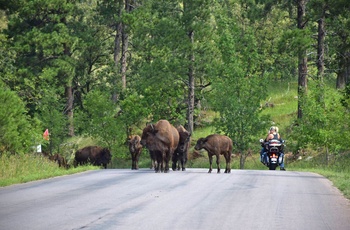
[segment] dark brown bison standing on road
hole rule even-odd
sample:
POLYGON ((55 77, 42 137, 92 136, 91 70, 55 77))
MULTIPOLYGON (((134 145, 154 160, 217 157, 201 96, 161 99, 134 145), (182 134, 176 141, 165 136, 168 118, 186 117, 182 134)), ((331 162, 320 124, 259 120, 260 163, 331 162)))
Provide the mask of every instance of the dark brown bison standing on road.
POLYGON ((213 155, 216 155, 217 171, 219 174, 220 172, 220 155, 224 155, 224 156, 226 160, 226 166, 225 173, 230 173, 231 171, 231 158, 233 146, 233 142, 232 141, 229 137, 217 134, 213 134, 206 137, 207 138, 202 138, 198 139, 197 143, 194 150, 198 150, 205 149, 208 153, 209 160, 210 166, 208 173, 212 173, 212 161, 213 155))
POLYGON ((74 166, 90 163, 96 166, 101 166, 102 164, 105 169, 107 168, 107 164, 110 162, 111 158, 111 154, 109 150, 110 149, 100 147, 98 146, 88 146, 76 151, 75 155, 74 166))
POLYGON ((179 134, 176 128, 170 124, 167 120, 160 120, 155 124, 148 124, 143 130, 141 140, 141 144, 144 146, 155 156, 156 162, 155 172, 163 171, 167 173, 169 170, 169 162, 174 152, 178 145, 179 141, 179 134))
POLYGON ((188 154, 188 150, 190 146, 191 134, 181 125, 177 127, 177 128, 179 135, 179 142, 178 146, 173 155, 172 160, 172 168, 175 172, 176 169, 180 170, 180 163, 181 165, 182 172, 186 170, 185 167, 187 160, 188 154))
POLYGON ((134 170, 135 170, 139 169, 138 164, 139 158, 141 154, 142 151, 141 138, 139 135, 133 135, 128 137, 128 142, 129 150, 131 154, 132 160, 132 165, 131 169, 134 170))

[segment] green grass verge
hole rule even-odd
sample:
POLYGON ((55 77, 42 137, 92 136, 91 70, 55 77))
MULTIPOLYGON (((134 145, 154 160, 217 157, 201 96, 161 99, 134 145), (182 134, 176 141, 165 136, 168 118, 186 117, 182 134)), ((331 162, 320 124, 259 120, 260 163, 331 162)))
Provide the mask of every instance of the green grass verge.
POLYGON ((44 179, 52 177, 72 174, 89 170, 95 170, 99 167, 91 166, 85 166, 74 168, 67 169, 63 168, 59 168, 57 163, 50 161, 46 158, 40 155, 36 154, 26 154, 24 155, 9 155, 11 156, 2 155, 0 158, 0 187, 37 180, 44 179))

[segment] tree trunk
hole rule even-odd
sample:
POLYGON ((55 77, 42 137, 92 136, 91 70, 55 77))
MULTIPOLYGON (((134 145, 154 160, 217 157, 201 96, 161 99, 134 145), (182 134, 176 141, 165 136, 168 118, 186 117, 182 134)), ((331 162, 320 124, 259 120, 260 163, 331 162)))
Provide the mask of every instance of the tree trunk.
MULTIPOLYGON (((116 29, 116 34, 114 40, 114 59, 115 67, 118 73, 119 67, 121 49, 122 31, 122 22, 120 21, 116 24, 115 31, 116 29)), ((118 89, 117 91, 118 80, 117 76, 116 76, 113 81, 113 85, 114 89, 112 93, 112 98, 113 102, 116 102, 118 97, 118 89)), ((123 0, 119 0, 119 4, 120 6, 119 11, 117 17, 120 19, 122 16, 122 4, 123 0)))
POLYGON ((325 49, 324 40, 325 42, 325 13, 323 8, 321 17, 318 21, 318 41, 317 56, 317 60, 316 62, 318 71, 317 76, 317 82, 319 94, 318 97, 318 101, 324 108, 324 87, 323 83, 324 79, 324 73, 325 65, 324 61, 325 49))
MULTIPOLYGON (((69 76, 69 73, 65 73, 66 82, 65 89, 66 103, 65 114, 67 115, 68 125, 68 134, 71 138, 72 137, 75 135, 74 130, 74 116, 73 111, 74 101, 74 97, 72 83, 72 78, 73 77, 69 76)), ((63 45, 64 49, 63 54, 68 57, 71 55, 70 48, 64 43, 63 45)), ((66 23, 65 18, 63 20, 65 24, 66 23)))
POLYGON ((66 103, 65 113, 66 113, 68 121, 68 135, 72 137, 73 135, 74 137, 74 126, 73 122, 74 118, 73 113, 73 106, 74 98, 72 88, 72 86, 66 86, 65 89, 65 94, 67 102, 66 103))
MULTIPOLYGON (((189 60, 190 58, 190 63, 188 75, 189 80, 188 85, 188 107, 187 122, 188 122, 187 126, 187 130, 191 133, 193 133, 194 125, 193 116, 194 118, 194 94, 195 84, 194 67, 195 57, 193 51, 194 50, 191 50, 189 60)), ((194 31, 191 31, 188 35, 193 48, 194 38, 194 31)))
MULTIPOLYGON (((121 66, 120 73, 121 71, 122 83, 122 88, 123 90, 126 89, 126 78, 127 62, 127 58, 128 46, 129 38, 127 28, 128 26, 124 23, 123 22, 122 31, 122 41, 121 66)), ((125 11, 126 13, 130 13, 132 11, 131 2, 130 0, 125 0, 125 11)))
POLYGON ((240 153, 240 169, 244 169, 245 162, 245 158, 242 150, 240 153))
POLYGON ((324 53, 325 48, 324 44, 325 36, 325 28, 324 30, 325 24, 325 18, 324 13, 323 13, 321 18, 318 21, 318 46, 317 61, 318 75, 318 79, 321 83, 323 82, 324 72, 324 53))
POLYGON ((349 84, 350 80, 350 54, 348 51, 347 53, 343 53, 343 54, 339 61, 339 70, 337 76, 336 88, 339 89, 343 89, 349 84))
MULTIPOLYGON (((304 50, 300 50, 299 53, 298 77, 298 119, 301 119, 303 114, 302 115, 303 107, 303 98, 307 91, 307 60, 306 51, 304 50)), ((297 3, 297 17, 298 29, 304 29, 306 22, 304 22, 306 4, 307 0, 298 0, 297 3)))

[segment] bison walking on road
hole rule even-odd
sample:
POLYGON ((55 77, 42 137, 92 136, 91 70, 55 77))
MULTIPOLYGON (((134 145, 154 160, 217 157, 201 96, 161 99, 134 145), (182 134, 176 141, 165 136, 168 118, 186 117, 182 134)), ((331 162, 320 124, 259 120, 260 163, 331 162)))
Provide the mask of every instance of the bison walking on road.
POLYGON ((185 171, 185 167, 187 160, 188 155, 188 151, 190 147, 191 133, 186 130, 182 125, 181 125, 177 127, 178 133, 179 131, 179 142, 178 146, 173 155, 172 160, 172 168, 175 172, 176 168, 178 170, 180 170, 180 164, 181 166, 182 171, 185 171))
POLYGON ((226 166, 225 173, 230 173, 231 171, 231 158, 233 146, 233 142, 232 141, 229 137, 222 135, 217 134, 213 134, 206 137, 207 138, 202 138, 198 139, 195 148, 197 150, 205 149, 208 153, 209 160, 210 166, 208 173, 212 173, 212 161, 213 155, 216 155, 217 171, 217 173, 220 173, 220 155, 224 155, 224 156, 226 160, 226 166))
POLYGON ((74 166, 90 163, 96 166, 100 166, 102 165, 105 169, 107 168, 107 164, 111 161, 111 154, 108 148, 104 148, 97 146, 88 146, 76 151, 75 155, 74 166))
POLYGON ((160 120, 155 124, 148 124, 143 130, 141 140, 141 144, 144 146, 155 156, 156 162, 155 172, 169 172, 169 162, 174 152, 178 145, 179 141, 179 134, 176 128, 170 124, 167 120, 160 120))
POLYGON ((129 150, 131 154, 132 160, 132 165, 131 169, 134 170, 135 170, 139 169, 138 164, 139 158, 141 154, 142 151, 141 138, 139 135, 133 135, 128 137, 128 144, 129 150))

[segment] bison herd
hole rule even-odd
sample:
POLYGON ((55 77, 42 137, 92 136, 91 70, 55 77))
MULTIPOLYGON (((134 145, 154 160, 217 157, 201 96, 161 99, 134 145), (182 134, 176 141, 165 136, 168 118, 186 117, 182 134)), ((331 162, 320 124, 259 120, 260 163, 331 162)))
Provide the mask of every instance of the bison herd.
MULTIPOLYGON (((147 148, 150 154, 155 172, 169 172, 169 165, 172 160, 172 170, 179 170, 186 171, 186 164, 191 141, 191 134, 181 125, 176 128, 166 120, 160 120, 154 124, 149 124, 143 129, 141 137, 137 135, 130 136, 128 139, 129 148, 132 158, 132 169, 138 169, 138 160, 143 147, 147 148)), ((214 134, 198 140, 195 149, 198 150, 204 149, 208 152, 209 162, 210 164, 209 173, 212 173, 212 159, 214 155, 216 156, 217 172, 220 173, 220 155, 224 155, 226 162, 226 166, 225 173, 231 173, 231 159, 233 147, 233 142, 229 137, 217 134, 214 134)))
MULTIPOLYGON (((141 137, 138 135, 133 135, 129 136, 127 141, 132 161, 131 169, 135 170, 139 169, 138 162, 143 148, 147 148, 151 159, 151 167, 157 172, 169 172, 170 161, 172 161, 171 167, 173 171, 178 170, 185 171, 188 154, 191 142, 191 133, 189 132, 182 126, 175 127, 166 120, 160 120, 154 124, 149 124, 143 129, 141 137)), ((212 173, 212 166, 213 156, 216 155, 217 171, 220 174, 220 155, 223 155, 226 161, 225 173, 231 173, 231 162, 233 146, 232 140, 226 136, 217 134, 213 134, 203 138, 199 138, 194 148, 196 150, 205 149, 208 153, 210 166, 208 172, 212 173)), ((104 148, 97 146, 88 146, 75 151, 74 162, 73 161, 74 167, 89 163, 96 166, 102 166, 106 169, 111 160, 111 154, 108 148, 104 148)), ((49 158, 55 161, 61 166, 66 166, 67 164, 64 158, 57 153, 49 158)))

